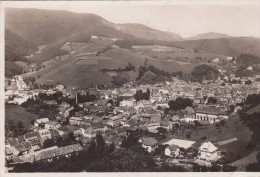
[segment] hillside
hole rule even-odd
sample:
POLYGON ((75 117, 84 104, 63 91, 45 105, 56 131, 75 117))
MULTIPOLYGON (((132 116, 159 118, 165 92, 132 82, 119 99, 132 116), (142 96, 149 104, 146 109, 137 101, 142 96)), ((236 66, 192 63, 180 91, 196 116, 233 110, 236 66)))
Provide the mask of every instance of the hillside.
POLYGON ((6 10, 6 28, 24 38, 24 39, 31 40, 38 45, 47 44, 56 40, 63 37, 77 33, 83 32, 84 35, 101 35, 109 37, 129 39, 136 38, 140 38, 152 40, 162 40, 175 41, 179 36, 153 29, 143 25, 133 24, 124 24, 120 25, 114 24, 106 20, 99 16, 93 14, 83 13, 75 13, 64 11, 53 10, 31 9, 16 9, 12 8, 6 10))
POLYGON ((218 33, 213 32, 209 32, 207 33, 197 34, 197 35, 184 39, 187 40, 195 40, 208 39, 212 39, 227 38, 228 36, 229 35, 218 33))
POLYGON ((154 41, 169 41, 167 42, 174 41, 178 41, 182 40, 182 37, 180 35, 173 33, 164 32, 159 30, 156 30, 144 25, 131 23, 129 24, 125 24, 115 25, 116 28, 120 31, 125 34, 129 34, 141 39, 146 39, 154 41))
POLYGON ((174 42, 175 45, 181 47, 186 48, 197 49, 203 51, 230 56, 237 56, 244 53, 260 56, 260 39, 255 38, 243 37, 228 37, 230 38, 212 39, 195 40, 183 41, 178 41, 174 42))
POLYGON ((91 36, 93 33, 106 35, 112 37, 124 37, 119 31, 108 26, 103 23, 105 20, 98 16, 93 14, 81 14, 63 11, 51 10, 29 9, 7 9, 6 14, 6 28, 24 38, 25 39, 33 41, 35 44, 40 45, 47 44, 65 36, 71 35, 74 33, 84 32, 91 36))
POLYGON ((5 60, 8 61, 14 61, 23 60, 22 57, 23 56, 30 54, 32 52, 37 49, 37 46, 36 46, 25 39, 10 31, 9 30, 5 30, 5 60))

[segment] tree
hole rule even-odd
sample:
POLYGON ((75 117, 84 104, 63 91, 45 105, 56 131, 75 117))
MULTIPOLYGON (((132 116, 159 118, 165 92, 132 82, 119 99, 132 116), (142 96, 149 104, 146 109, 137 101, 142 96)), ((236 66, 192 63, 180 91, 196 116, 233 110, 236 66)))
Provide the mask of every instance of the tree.
POLYGON ((211 104, 216 104, 217 103, 217 99, 213 97, 209 97, 208 99, 208 103, 211 104))
POLYGON ((55 143, 53 139, 46 139, 43 143, 43 148, 46 148, 51 147, 55 145, 55 143))
POLYGON ((149 100, 150 98, 150 90, 151 89, 147 88, 146 92, 144 92, 141 90, 137 90, 134 96, 134 98, 136 99, 136 103, 137 102, 141 100, 149 100))
POLYGON ((183 98, 179 97, 175 100, 170 100, 168 103, 170 109, 175 111, 178 110, 184 109, 189 106, 190 107, 192 106, 193 102, 192 100, 188 98, 183 98))

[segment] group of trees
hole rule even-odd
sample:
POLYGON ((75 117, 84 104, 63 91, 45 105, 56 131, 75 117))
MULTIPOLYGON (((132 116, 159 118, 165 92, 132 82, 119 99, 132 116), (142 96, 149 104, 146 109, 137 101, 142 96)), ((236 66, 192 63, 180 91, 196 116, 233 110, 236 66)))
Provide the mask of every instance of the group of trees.
MULTIPOLYGON (((19 120, 21 121, 16 122, 13 120, 9 120, 5 125, 5 132, 8 133, 12 132, 12 137, 16 137, 27 133, 27 130, 24 125, 23 121, 19 120)), ((11 135, 7 135, 6 133, 6 137, 10 136, 11 135)))
POLYGON ((218 100, 217 98, 213 97, 209 97, 207 103, 210 104, 216 104, 218 100))
POLYGON ((251 140, 248 145, 247 148, 250 149, 254 148, 259 142, 260 140, 260 128, 259 130, 260 125, 260 121, 259 116, 260 118, 260 112, 256 110, 255 111, 254 113, 248 113, 247 111, 255 107, 255 106, 259 106, 260 102, 260 94, 251 94, 253 95, 248 95, 248 97, 246 99, 241 105, 243 107, 242 109, 239 113, 239 115, 243 122, 249 127, 252 132, 253 130, 253 135, 251 136, 251 140))
POLYGON ((97 100, 97 97, 96 96, 91 94, 87 91, 87 93, 82 95, 82 94, 77 93, 78 103, 90 102, 91 101, 97 100))
MULTIPOLYGON (((167 72, 163 70, 159 69, 152 65, 143 65, 145 66, 140 66, 138 70, 138 72, 139 70, 138 75, 136 79, 138 81, 142 79, 145 73, 149 71, 153 73, 157 76, 165 79, 169 79, 171 77, 171 73, 167 72)), ((173 74, 176 75, 176 73, 173 74)))
POLYGON ((217 79, 218 74, 219 76, 219 71, 216 69, 208 65, 204 64, 202 65, 200 65, 194 68, 194 69, 191 73, 193 82, 194 81, 202 81, 203 79, 210 80, 217 79))
POLYGON ((170 111, 171 110, 176 111, 184 109, 187 107, 192 107, 193 101, 191 99, 187 98, 178 97, 178 98, 175 99, 177 100, 170 100, 168 103, 170 111))
POLYGON ((151 89, 147 88, 146 92, 144 92, 141 90, 137 90, 135 94, 134 95, 135 100, 136 98, 136 102, 137 102, 141 100, 149 100, 150 98, 150 90, 151 89))
POLYGON ((13 76, 22 74, 23 72, 23 71, 22 67, 21 67, 14 63, 7 61, 5 63, 5 77, 10 78, 13 76))
POLYGON ((47 117, 53 119, 55 119, 55 117, 58 113, 58 106, 56 105, 50 105, 44 104, 44 101, 54 100, 58 102, 57 100, 60 100, 60 104, 62 102, 61 98, 63 97, 61 92, 57 92, 53 94, 49 95, 45 94, 47 93, 41 93, 41 92, 37 95, 39 96, 34 96, 34 98, 29 98, 23 103, 20 105, 27 109, 27 111, 32 112, 39 115, 41 117, 47 117))
POLYGON ((127 67, 126 65, 125 68, 111 69, 102 69, 99 71, 104 73, 105 72, 112 71, 119 72, 120 74, 120 72, 135 71, 136 67, 135 69, 135 65, 134 67, 131 63, 128 63, 127 67))
POLYGON ((123 138, 121 146, 122 148, 126 148, 127 149, 131 147, 132 146, 138 145, 138 139, 140 138, 132 134, 131 134, 128 136, 123 138))

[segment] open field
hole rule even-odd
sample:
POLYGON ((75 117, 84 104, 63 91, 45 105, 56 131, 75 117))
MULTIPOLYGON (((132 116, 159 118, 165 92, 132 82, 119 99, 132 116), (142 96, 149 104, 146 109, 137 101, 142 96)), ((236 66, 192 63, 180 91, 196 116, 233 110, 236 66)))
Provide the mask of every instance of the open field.
POLYGON ((39 118, 39 116, 26 111, 26 109, 20 106, 16 105, 5 105, 5 122, 9 122, 7 121, 12 120, 16 122, 16 123, 21 120, 24 124, 27 129, 30 126, 31 122, 31 120, 34 120, 39 118))

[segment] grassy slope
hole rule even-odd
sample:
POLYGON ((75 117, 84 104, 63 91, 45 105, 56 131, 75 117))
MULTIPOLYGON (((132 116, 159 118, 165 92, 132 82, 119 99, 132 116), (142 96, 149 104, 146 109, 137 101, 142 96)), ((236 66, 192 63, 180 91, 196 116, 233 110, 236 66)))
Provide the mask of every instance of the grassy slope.
MULTIPOLYGON (((59 82, 69 86, 78 86, 85 87, 91 84, 110 84, 111 78, 108 73, 102 73, 98 70, 105 69, 114 69, 123 68, 129 63, 133 64, 136 68, 136 72, 129 72, 115 73, 118 75, 120 74, 134 81, 138 74, 138 70, 139 66, 143 65, 146 57, 148 59, 148 63, 153 65, 160 69, 170 72, 182 71, 185 73, 190 73, 198 64, 194 63, 183 65, 181 65, 175 61, 164 61, 159 59, 155 59, 149 56, 138 54, 126 49, 116 48, 118 49, 112 49, 100 55, 100 57, 84 55, 80 57, 74 56, 67 60, 59 62, 32 75, 32 76, 37 77, 39 74, 42 77, 36 80, 40 83, 45 83, 49 80, 53 80, 53 85, 59 82), (91 62, 78 61, 78 58, 82 58, 87 60, 91 60, 91 62), (95 64, 94 60, 96 60, 98 64, 95 64), (88 64, 94 63, 91 65, 87 65, 88 64), (84 62, 86 65, 83 65, 84 62)), ((94 51, 93 50, 94 45, 84 49, 85 53, 94 51)), ((95 47, 99 48, 98 46, 95 47)))
MULTIPOLYGON (((94 65, 82 65, 78 64, 78 57, 73 57, 65 61, 59 62, 51 66, 32 75, 32 76, 36 77, 41 74, 41 78, 37 80, 40 83, 47 82, 47 80, 53 80, 53 84, 59 82, 64 84, 68 86, 79 86, 84 87, 88 86, 92 83, 96 85, 97 84, 110 84, 111 79, 108 74, 99 72, 102 68, 111 69, 115 69, 120 67, 123 68, 130 62, 136 66, 138 66, 144 62, 141 62, 141 58, 137 56, 132 54, 132 52, 125 49, 112 49, 99 57, 91 56, 87 59, 97 60, 98 64, 94 65), (102 57, 107 57, 112 59, 102 59, 102 57)), ((136 76, 137 72, 131 72, 129 76, 133 80, 136 76)))

